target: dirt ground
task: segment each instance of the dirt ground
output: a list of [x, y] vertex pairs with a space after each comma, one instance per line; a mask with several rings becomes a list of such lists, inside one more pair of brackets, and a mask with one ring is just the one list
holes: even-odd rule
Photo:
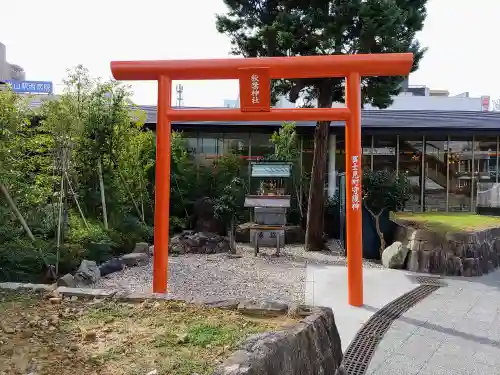
[[0, 292], [0, 374], [72, 375], [76, 374], [97, 375], [207, 375], [234, 350], [243, 339], [254, 333], [275, 330], [291, 322], [286, 318], [259, 319], [247, 317], [232, 311], [212, 309], [176, 302], [146, 302], [139, 304], [118, 303], [110, 301], [90, 302], [42, 298], [41, 296]]

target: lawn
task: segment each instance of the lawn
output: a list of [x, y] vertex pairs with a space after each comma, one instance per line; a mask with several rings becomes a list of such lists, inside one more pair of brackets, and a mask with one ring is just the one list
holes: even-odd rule
[[436, 231], [441, 233], [446, 232], [472, 231], [496, 227], [500, 227], [500, 217], [487, 216], [470, 213], [436, 213], [432, 212], [424, 213], [406, 213], [400, 212], [395, 215], [396, 218], [413, 224], [419, 227], [425, 228]]
[[145, 375], [149, 373], [157, 375], [174, 375], [210, 374], [214, 367], [230, 355], [242, 340], [254, 333], [275, 330], [291, 322], [288, 318], [257, 319], [244, 316], [234, 311], [207, 308], [176, 302], [147, 302], [140, 304], [130, 304], [111, 302], [89, 302], [64, 300], [55, 304], [34, 295], [22, 295], [0, 292], [0, 374], [72, 375], [76, 374], [115, 375]]

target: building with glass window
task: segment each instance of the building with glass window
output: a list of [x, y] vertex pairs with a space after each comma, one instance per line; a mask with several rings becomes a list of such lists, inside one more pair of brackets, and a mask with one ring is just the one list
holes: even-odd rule
[[[386, 110], [366, 109], [362, 111], [362, 166], [366, 169], [378, 170], [382, 169], [406, 173], [413, 185], [413, 197], [405, 209], [411, 211], [474, 211], [478, 184], [484, 182], [499, 182], [500, 124], [500, 112], [489, 111], [489, 98], [485, 107], [485, 97], [471, 98], [467, 93], [451, 96], [444, 90], [430, 90], [424, 87], [405, 86], [401, 95], [395, 98], [393, 106]], [[273, 153], [274, 149], [269, 139], [272, 133], [280, 127], [280, 122], [178, 122], [173, 124], [174, 130], [182, 131], [187, 140], [189, 151], [199, 163], [206, 163], [228, 152], [239, 154], [247, 165], [251, 161]], [[337, 192], [337, 175], [345, 171], [345, 149], [344, 122], [332, 122], [330, 126], [328, 164], [325, 190], [330, 197]], [[299, 168], [308, 173], [312, 168], [314, 122], [296, 122], [301, 151]], [[146, 125], [154, 129], [156, 125], [156, 106], [140, 106], [147, 114]], [[225, 102], [226, 107], [237, 106], [238, 100]], [[286, 107], [291, 105], [281, 98], [280, 107]]]
[[[499, 182], [500, 124], [500, 112], [472, 111], [427, 111], [389, 110], [363, 110], [362, 115], [362, 145], [363, 149], [362, 166], [366, 169], [381, 169], [406, 172], [413, 186], [413, 198], [405, 208], [410, 211], [474, 211], [478, 182]], [[194, 123], [173, 123], [174, 130], [182, 131], [187, 139], [190, 152], [200, 164], [210, 160], [230, 151], [241, 155], [246, 162], [273, 153], [273, 146], [269, 140], [271, 133], [280, 127], [281, 123], [265, 122], [234, 123], [194, 122]], [[337, 175], [345, 171], [345, 147], [344, 126], [343, 122], [332, 122], [330, 127], [327, 184], [325, 188], [330, 196], [335, 195]], [[296, 122], [301, 147], [300, 168], [306, 172], [312, 169], [313, 134], [316, 122]], [[154, 128], [156, 115], [154, 107], [143, 107], [148, 113], [148, 123]]]

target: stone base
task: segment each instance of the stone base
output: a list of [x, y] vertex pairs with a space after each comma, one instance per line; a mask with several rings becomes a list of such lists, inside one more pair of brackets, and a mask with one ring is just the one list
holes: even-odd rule
[[411, 224], [398, 220], [394, 241], [399, 241], [409, 249], [406, 267], [409, 271], [454, 276], [480, 276], [488, 273], [500, 266], [500, 228], [494, 228], [475, 232], [453, 233], [440, 234], [423, 229], [411, 228]]
[[[280, 243], [283, 245], [286, 244], [301, 244], [305, 243], [305, 231], [299, 226], [286, 225], [285, 228], [285, 241]], [[249, 222], [241, 224], [236, 227], [235, 236], [236, 242], [246, 243], [250, 243], [251, 241], [250, 231], [253, 227], [259, 224]]]

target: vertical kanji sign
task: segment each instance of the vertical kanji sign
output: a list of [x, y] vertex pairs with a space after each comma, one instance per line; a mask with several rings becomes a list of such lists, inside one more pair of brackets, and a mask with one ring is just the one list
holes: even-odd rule
[[242, 112], [270, 112], [270, 86], [269, 69], [265, 68], [255, 68], [253, 69], [241, 69], [240, 72], [241, 73], [239, 81], [240, 85], [240, 106]]
[[[110, 63], [114, 78], [118, 80], [154, 80], [158, 82], [157, 156], [156, 169], [155, 222], [155, 242], [153, 288], [154, 293], [167, 293], [167, 283], [169, 232], [170, 155], [171, 121], [345, 121], [346, 147], [346, 203], [348, 274], [348, 302], [355, 307], [363, 305], [362, 231], [361, 136], [361, 106], [360, 81], [362, 76], [408, 76], [413, 63], [413, 55], [409, 53], [306, 56], [259, 58], [241, 58], [202, 60], [134, 61], [119, 61]], [[270, 108], [270, 79], [335, 78], [346, 78], [346, 108]], [[172, 80], [195, 80], [200, 79], [238, 79], [240, 83], [240, 109], [190, 109], [174, 110], [171, 106]]]
[[351, 179], [352, 187], [352, 202], [351, 206], [352, 210], [360, 210], [360, 175], [361, 177], [360, 170], [360, 160], [359, 155], [353, 155], [351, 158], [351, 165], [352, 181]]

